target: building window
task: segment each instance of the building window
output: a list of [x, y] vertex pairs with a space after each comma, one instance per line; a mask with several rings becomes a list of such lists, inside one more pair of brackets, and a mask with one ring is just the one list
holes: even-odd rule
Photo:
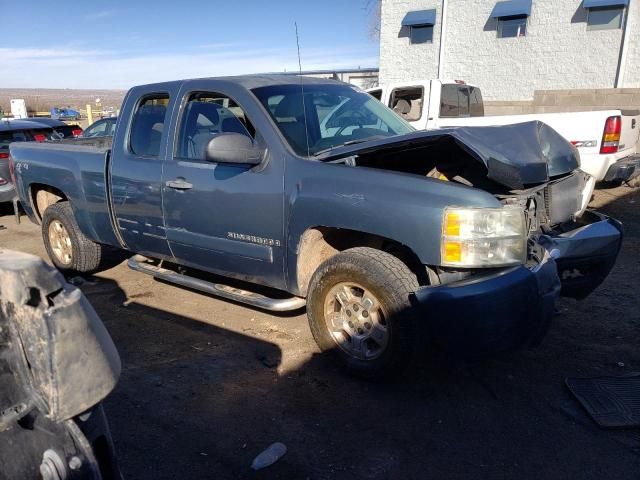
[[499, 38], [524, 37], [526, 33], [527, 22], [528, 16], [513, 16], [511, 17], [500, 17], [498, 20], [498, 27], [497, 32]]
[[620, 6], [611, 7], [591, 8], [588, 11], [587, 30], [600, 30], [617, 29], [621, 28], [624, 11], [624, 7]]
[[416, 44], [433, 43], [433, 26], [428, 25], [410, 26], [410, 36], [411, 44]]

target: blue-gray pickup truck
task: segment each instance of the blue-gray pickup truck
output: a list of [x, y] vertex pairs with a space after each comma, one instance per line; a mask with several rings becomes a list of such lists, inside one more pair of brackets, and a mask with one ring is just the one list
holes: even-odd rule
[[589, 199], [580, 198], [587, 176], [581, 171], [578, 151], [544, 123], [533, 122], [501, 127], [469, 127], [419, 133], [384, 105], [352, 86], [328, 80], [272, 75], [185, 80], [135, 87], [127, 95], [112, 138], [10, 145], [10, 155], [21, 204], [30, 218], [41, 225], [46, 249], [53, 263], [62, 271], [91, 272], [102, 268], [109, 251], [132, 251], [129, 267], [169, 282], [273, 311], [296, 310], [306, 306], [311, 331], [320, 348], [342, 360], [349, 370], [363, 376], [390, 375], [406, 364], [421, 342], [440, 342], [463, 353], [482, 353], [536, 344], [548, 329], [557, 296], [586, 297], [604, 280], [615, 262], [622, 239], [621, 223], [584, 208]]

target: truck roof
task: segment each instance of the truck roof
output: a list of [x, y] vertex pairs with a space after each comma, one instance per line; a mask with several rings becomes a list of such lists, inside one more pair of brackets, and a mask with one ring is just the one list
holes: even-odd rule
[[174, 86], [192, 81], [212, 80], [210, 81], [240, 85], [247, 89], [251, 89], [276, 85], [298, 85], [335, 84], [343, 84], [343, 82], [331, 79], [301, 76], [296, 74], [284, 74], [258, 74], [235, 76], [209, 77], [189, 79], [142, 85], [135, 88], [154, 89], [165, 89]]

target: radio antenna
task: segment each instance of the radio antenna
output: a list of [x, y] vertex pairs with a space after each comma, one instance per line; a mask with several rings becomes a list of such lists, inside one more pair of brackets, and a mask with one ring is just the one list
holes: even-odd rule
[[298, 28], [297, 22], [294, 22], [296, 38], [297, 50], [299, 69], [299, 73], [301, 90], [303, 111], [305, 132], [306, 145], [307, 149], [307, 156], [310, 157], [310, 151], [308, 130], [307, 115], [306, 110], [304, 90], [304, 86], [302, 74], [302, 68], [299, 37]]

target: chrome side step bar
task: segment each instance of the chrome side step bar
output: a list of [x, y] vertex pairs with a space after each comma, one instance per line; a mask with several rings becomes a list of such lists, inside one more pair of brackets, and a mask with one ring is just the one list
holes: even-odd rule
[[283, 312], [297, 310], [307, 305], [305, 299], [298, 297], [293, 297], [278, 299], [270, 298], [260, 294], [222, 284], [210, 282], [186, 275], [142, 261], [138, 261], [135, 257], [129, 259], [127, 263], [130, 269], [147, 274], [162, 280], [189, 288], [207, 293], [227, 299], [246, 304], [259, 308], [276, 312]]

